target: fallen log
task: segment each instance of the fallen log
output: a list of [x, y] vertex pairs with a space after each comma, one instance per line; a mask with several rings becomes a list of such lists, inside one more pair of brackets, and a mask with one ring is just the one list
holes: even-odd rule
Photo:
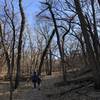
[[84, 87], [86, 87], [86, 88], [94, 85], [95, 84], [91, 81], [89, 82], [87, 83], [89, 84], [82, 84], [78, 86], [65, 91], [60, 93], [60, 96], [62, 96], [69, 92], [75, 91]]
[[70, 84], [71, 83], [75, 83], [76, 84], [84, 82], [93, 81], [93, 77], [90, 73], [89, 75], [85, 75], [72, 79], [66, 81], [66, 83]]

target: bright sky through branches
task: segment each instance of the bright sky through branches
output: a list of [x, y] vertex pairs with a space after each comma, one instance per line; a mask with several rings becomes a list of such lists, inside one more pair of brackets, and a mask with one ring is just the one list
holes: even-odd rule
[[39, 10], [40, 2], [39, 1], [41, 0], [23, 0], [23, 5], [25, 13], [27, 17], [28, 22], [29, 24], [33, 24], [34, 23], [36, 14]]
[[[35, 17], [39, 10], [40, 6], [40, 1], [42, 0], [22, 0], [22, 4], [24, 9], [25, 15], [27, 19], [25, 20], [28, 20], [28, 23], [31, 24], [35, 22]], [[17, 14], [19, 14], [19, 9], [18, 0], [13, 0], [14, 7], [16, 15]], [[3, 5], [4, 7], [4, 4], [5, 0], [0, 0], [0, 6]], [[11, 0], [6, 0], [7, 4], [9, 5]]]

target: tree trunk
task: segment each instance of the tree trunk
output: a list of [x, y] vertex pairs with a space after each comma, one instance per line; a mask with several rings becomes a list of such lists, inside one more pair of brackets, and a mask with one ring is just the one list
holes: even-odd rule
[[60, 38], [57, 26], [56, 20], [53, 12], [50, 4], [49, 3], [45, 3], [48, 5], [49, 12], [50, 10], [51, 15], [54, 25], [56, 33], [57, 38], [57, 42], [58, 46], [61, 59], [61, 64], [63, 72], [63, 80], [66, 81], [65, 69], [64, 62], [64, 58], [61, 47]]
[[45, 57], [45, 67], [46, 73], [48, 76], [49, 71], [49, 67], [48, 56], [48, 52]]
[[41, 71], [44, 59], [45, 56], [49, 47], [53, 37], [55, 33], [55, 32], [54, 28], [53, 30], [47, 44], [45, 48], [41, 57], [41, 60], [39, 66], [38, 75], [42, 74], [41, 73]]
[[18, 47], [18, 51], [17, 62], [17, 69], [15, 83], [15, 89], [18, 87], [20, 78], [20, 66], [21, 54], [22, 42], [22, 38], [25, 24], [25, 17], [22, 5], [22, 0], [19, 0], [19, 6], [21, 17], [22, 18], [21, 21], [21, 25], [19, 37]]
[[52, 75], [52, 56], [51, 45], [49, 48], [49, 57], [50, 61], [49, 70], [49, 75]]
[[85, 20], [84, 16], [81, 9], [80, 2], [79, 0], [74, 0], [75, 5], [78, 16], [81, 24], [81, 27], [83, 35], [85, 41], [86, 47], [88, 58], [89, 64], [93, 72], [94, 79], [95, 83], [95, 87], [99, 89], [100, 89], [100, 83], [99, 76], [100, 78], [99, 72], [100, 70], [95, 58], [95, 57], [92, 46], [91, 45], [89, 36], [87, 28], [87, 24]]

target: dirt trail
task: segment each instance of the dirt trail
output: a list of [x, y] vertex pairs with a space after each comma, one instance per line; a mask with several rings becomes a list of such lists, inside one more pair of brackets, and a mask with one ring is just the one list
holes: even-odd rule
[[[71, 85], [73, 86], [69, 85], [59, 87], [55, 87], [54, 84], [55, 83], [62, 80], [60, 80], [61, 78], [51, 76], [47, 76], [45, 77], [44, 77], [42, 81], [41, 88], [39, 91], [37, 87], [35, 90], [32, 86], [32, 84], [30, 81], [28, 84], [25, 82], [21, 83], [19, 88], [15, 91], [14, 90], [13, 96], [13, 100], [100, 100], [100, 92], [95, 92], [93, 88], [91, 87], [87, 88], [83, 88], [76, 91], [72, 91], [63, 95], [64, 96], [60, 96], [59, 94], [64, 92], [65, 91], [70, 90], [68, 89], [72, 88], [76, 86], [73, 84]], [[9, 86], [8, 83], [1, 83], [0, 81], [0, 100], [9, 100], [9, 92], [5, 90], [9, 88], [6, 86]]]
[[[20, 87], [16, 90], [14, 91], [13, 96], [13, 100], [51, 100], [51, 98], [47, 97], [47, 93], [48, 95], [51, 91], [52, 93], [53, 87], [54, 89], [54, 84], [56, 80], [54, 76], [48, 76], [44, 77], [42, 81], [41, 88], [39, 91], [38, 88], [34, 89], [31, 82], [27, 83], [25, 82], [21, 83]], [[3, 84], [4, 83], [0, 84], [0, 88], [1, 86], [0, 91], [0, 100], [9, 100], [9, 88], [6, 88], [10, 86], [9, 85], [8, 83], [6, 84], [7, 83]]]

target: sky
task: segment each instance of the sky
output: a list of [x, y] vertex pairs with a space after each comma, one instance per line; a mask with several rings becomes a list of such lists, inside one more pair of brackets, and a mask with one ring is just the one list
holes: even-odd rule
[[[24, 9], [25, 15], [26, 16], [26, 19], [27, 21], [26, 22], [28, 22], [29, 25], [30, 25], [30, 28], [32, 28], [32, 33], [35, 33], [35, 31], [34, 31], [34, 24], [35, 24], [35, 21], [36, 20], [35, 18], [38, 12], [39, 13], [40, 7], [41, 4], [40, 4], [40, 1], [43, 1], [43, 0], [22, 0], [22, 5]], [[20, 12], [19, 12], [19, 5], [18, 5], [18, 0], [13, 0], [13, 4], [14, 4], [14, 10], [15, 10], [15, 14], [19, 14]], [[3, 5], [2, 7], [4, 6], [4, 0], [0, 0], [0, 5]], [[6, 0], [8, 5], [12, 3], [9, 2], [10, 0]], [[1, 9], [0, 9], [0, 14], [2, 14], [3, 13], [3, 10], [1, 11]], [[2, 13], [1, 12], [2, 12]]]
[[[37, 13], [38, 11], [39, 13], [40, 5], [40, 1], [44, 1], [42, 0], [22, 0], [22, 2], [24, 10], [27, 20], [28, 20], [29, 24], [32, 24], [34, 21], [35, 16]], [[19, 13], [19, 11], [18, 0], [13, 0], [13, 1], [15, 12]], [[5, 0], [0, 0], [0, 5], [3, 5]], [[7, 4], [10, 4], [10, 2], [8, 2], [12, 0], [6, 0]]]
[[28, 24], [30, 24], [30, 25], [34, 23], [35, 21], [36, 14], [39, 12], [40, 6], [40, 0], [23, 0], [23, 5], [26, 16], [27, 16]]

